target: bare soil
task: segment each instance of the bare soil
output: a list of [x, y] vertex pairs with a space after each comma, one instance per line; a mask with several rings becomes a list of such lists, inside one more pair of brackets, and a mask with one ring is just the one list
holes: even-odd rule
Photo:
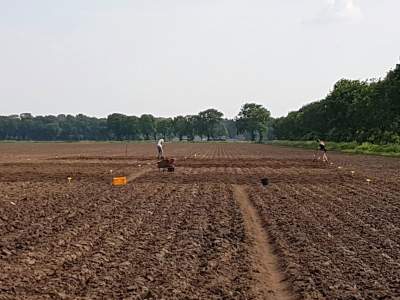
[[233, 186], [234, 198], [239, 204], [243, 215], [246, 232], [254, 246], [250, 251], [250, 256], [252, 260], [252, 269], [254, 273], [254, 281], [251, 288], [258, 299], [287, 300], [295, 299], [295, 296], [291, 294], [290, 288], [287, 284], [285, 276], [279, 269], [278, 257], [274, 254], [270, 239], [263, 227], [259, 216], [249, 199], [244, 186], [236, 185]]
[[[156, 147], [151, 144], [130, 144], [126, 156], [124, 143], [9, 143], [0, 145], [0, 299], [400, 299], [400, 160], [393, 158], [328, 153], [333, 164], [312, 161], [312, 151], [263, 145], [219, 143], [213, 144], [166, 144], [167, 155], [177, 160], [175, 173], [161, 172], [156, 167]], [[110, 183], [114, 176], [128, 176], [128, 185], [114, 188]], [[260, 179], [269, 178], [269, 186], [261, 186]]]

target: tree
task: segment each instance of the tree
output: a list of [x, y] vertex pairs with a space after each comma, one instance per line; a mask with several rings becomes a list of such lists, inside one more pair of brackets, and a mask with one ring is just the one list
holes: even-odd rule
[[4, 116], [0, 117], [0, 138], [3, 139], [17, 139], [18, 137], [18, 128], [20, 121], [20, 120], [18, 115], [13, 115], [11, 116]]
[[289, 113], [286, 117], [276, 119], [273, 123], [274, 135], [279, 139], [313, 139], [317, 137], [339, 142], [344, 141], [370, 142], [383, 144], [400, 142], [400, 64], [395, 69], [389, 72], [384, 80], [365, 80], [365, 81], [342, 79], [335, 83], [333, 89], [324, 99], [304, 106], [297, 111]]
[[186, 135], [188, 140], [192, 142], [195, 138], [196, 133], [197, 135], [198, 129], [197, 131], [197, 126], [199, 123], [199, 116], [195, 115], [189, 115], [185, 116], [185, 124], [186, 122], [185, 135]]
[[138, 117], [134, 116], [128, 116], [126, 119], [126, 133], [129, 139], [137, 140], [141, 132], [140, 125], [140, 120]]
[[222, 122], [222, 123], [226, 129], [227, 133], [225, 134], [230, 138], [237, 138], [238, 133], [235, 121], [231, 119], [224, 119]]
[[270, 120], [270, 112], [265, 108], [261, 105], [253, 103], [245, 103], [242, 107], [236, 120], [238, 131], [242, 133], [245, 132], [249, 133], [252, 141], [255, 141], [257, 132], [259, 138], [259, 142], [261, 142], [266, 131], [268, 123]]
[[161, 118], [157, 120], [156, 125], [156, 129], [157, 133], [161, 135], [165, 140], [166, 138], [166, 137], [171, 135], [173, 132], [173, 122], [171, 118]]
[[148, 140], [150, 139], [150, 136], [153, 136], [156, 141], [156, 124], [154, 116], [153, 116], [150, 114], [144, 114], [140, 117], [139, 121], [141, 132], [147, 141]]
[[207, 136], [207, 140], [211, 140], [211, 137], [215, 137], [216, 130], [218, 125], [219, 125], [222, 120], [223, 113], [218, 111], [215, 109], [210, 109], [203, 111], [198, 114], [199, 119], [198, 120], [197, 127], [201, 135], [205, 134]]
[[29, 139], [29, 132], [35, 127], [34, 120], [33, 116], [29, 113], [23, 113], [21, 114], [20, 115], [20, 119], [17, 131], [17, 136], [20, 138], [18, 139], [27, 140]]
[[224, 123], [221, 122], [215, 127], [214, 132], [214, 137], [221, 138], [226, 138], [228, 135], [228, 131]]
[[122, 114], [116, 113], [112, 114], [107, 117], [107, 126], [110, 131], [114, 137], [118, 140], [123, 140], [127, 133], [127, 128], [126, 124], [128, 120], [127, 116]]
[[173, 132], [179, 139], [181, 142], [183, 138], [183, 136], [187, 135], [187, 118], [183, 116], [177, 116], [172, 120], [172, 124]]
[[320, 138], [324, 140], [341, 141], [349, 141], [381, 143], [400, 143], [400, 64], [395, 69], [390, 71], [384, 79], [363, 81], [343, 79], [339, 80], [325, 98], [305, 105], [298, 110], [290, 112], [287, 116], [271, 120], [269, 111], [260, 105], [252, 103], [248, 103], [244, 105], [235, 120], [222, 119], [223, 114], [215, 109], [210, 109], [203, 111], [196, 115], [180, 116], [173, 118], [157, 118], [148, 114], [139, 117], [120, 114], [111, 114], [106, 118], [94, 118], [79, 114], [75, 116], [62, 114], [55, 116], [51, 115], [43, 116], [33, 116], [29, 113], [9, 116], [0, 116], [0, 139], [21, 140], [94, 140], [156, 138], [158, 133], [164, 137], [175, 136], [181, 140], [186, 136], [188, 140], [193, 140], [197, 136], [203, 137], [207, 135], [208, 140], [216, 137], [227, 136], [231, 138], [237, 137], [238, 132], [244, 133], [254, 141], [258, 137], [260, 142], [267, 134], [269, 139], [273, 138], [294, 140], [299, 139], [311, 139]]

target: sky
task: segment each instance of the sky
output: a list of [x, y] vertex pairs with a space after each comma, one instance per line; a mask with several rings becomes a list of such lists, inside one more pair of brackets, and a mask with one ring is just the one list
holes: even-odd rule
[[173, 0], [0, 0], [0, 116], [30, 112], [35, 115], [83, 113], [92, 116], [103, 117], [115, 112], [131, 115], [150, 113], [156, 116], [171, 116], [191, 114], [210, 108], [221, 110], [228, 117], [235, 117], [244, 103], [253, 102], [264, 105], [274, 117], [282, 116], [308, 103], [324, 98], [340, 78], [363, 79], [382, 77], [400, 61], [400, 0]]

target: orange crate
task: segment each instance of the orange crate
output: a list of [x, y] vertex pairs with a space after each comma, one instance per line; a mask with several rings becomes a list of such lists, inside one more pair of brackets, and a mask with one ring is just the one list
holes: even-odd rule
[[112, 181], [112, 185], [116, 186], [120, 186], [128, 184], [127, 183], [127, 178], [125, 177], [114, 177]]

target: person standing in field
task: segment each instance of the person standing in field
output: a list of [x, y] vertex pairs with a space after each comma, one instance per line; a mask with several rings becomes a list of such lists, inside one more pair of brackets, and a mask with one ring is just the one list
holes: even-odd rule
[[[319, 139], [317, 139], [317, 141], [319, 144], [319, 149], [316, 151], [321, 151], [323, 152], [322, 159], [323, 162], [328, 162], [327, 151], [326, 147], [325, 142]], [[320, 157], [319, 154], [317, 158], [319, 161]]]
[[164, 153], [163, 149], [164, 143], [164, 139], [161, 138], [161, 140], [160, 138], [157, 144], [158, 158], [159, 159], [163, 159], [164, 157]]

